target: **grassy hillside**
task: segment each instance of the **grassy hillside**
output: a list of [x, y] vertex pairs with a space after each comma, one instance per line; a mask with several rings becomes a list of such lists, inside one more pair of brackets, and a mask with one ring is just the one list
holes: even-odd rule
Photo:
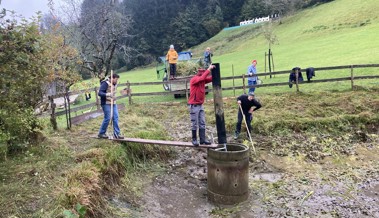
[[[273, 24], [274, 31], [279, 43], [271, 47], [274, 55], [275, 71], [282, 70], [289, 70], [296, 66], [303, 68], [358, 64], [379, 63], [379, 57], [379, 16], [376, 12], [379, 8], [376, 0], [359, 1], [349, 0], [336, 0], [332, 2], [304, 10], [294, 15], [283, 18]], [[198, 46], [191, 49], [196, 57], [201, 56], [204, 49], [209, 46], [214, 52], [213, 62], [221, 63], [223, 77], [232, 75], [232, 65], [236, 76], [244, 74], [252, 59], [258, 59], [258, 73], [264, 72], [264, 55], [268, 50], [268, 45], [262, 33], [265, 24], [250, 25], [234, 29], [222, 31], [214, 37]], [[132, 82], [158, 81], [154, 68], [147, 68], [130, 71], [121, 74], [121, 81], [125, 83], [127, 79]], [[337, 82], [333, 83], [305, 85], [300, 89], [305, 92], [316, 90], [346, 90], [350, 88], [349, 82]], [[316, 79], [350, 76], [350, 70], [340, 70], [338, 71], [324, 71], [316, 72]], [[293, 92], [294, 90], [287, 87], [260, 88], [259, 93], [286, 92]], [[134, 92], [142, 92], [163, 91], [162, 86], [143, 86], [133, 87]], [[288, 75], [279, 75], [272, 79], [262, 78], [266, 84], [276, 82], [288, 82]], [[354, 71], [355, 75], [379, 75], [378, 69], [363, 69]], [[357, 81], [357, 85], [363, 84], [377, 87], [377, 80]], [[173, 100], [173, 96], [154, 98], [155, 101], [164, 100]], [[225, 81], [223, 86], [230, 86], [233, 81]], [[232, 92], [224, 92], [225, 96], [232, 95]], [[242, 84], [241, 80], [236, 82], [237, 86]]]
[[[277, 70], [285, 70], [291, 68], [296, 65], [305, 66], [320, 66], [341, 65], [365, 63], [376, 63], [379, 58], [379, 40], [377, 36], [379, 29], [379, 17], [376, 12], [379, 8], [379, 4], [374, 0], [363, 1], [345, 0], [335, 0], [335, 1], [302, 11], [293, 16], [287, 17], [282, 19], [274, 25], [274, 31], [280, 43], [273, 46], [274, 56]], [[226, 64], [239, 64], [248, 65], [251, 59], [257, 59], [262, 67], [264, 62], [264, 52], [267, 52], [268, 46], [259, 28], [254, 28], [254, 24], [243, 28], [224, 31], [212, 39], [198, 46], [193, 51], [198, 54], [205, 46], [211, 46], [215, 51], [214, 61]], [[245, 66], [240, 69], [245, 71]]]

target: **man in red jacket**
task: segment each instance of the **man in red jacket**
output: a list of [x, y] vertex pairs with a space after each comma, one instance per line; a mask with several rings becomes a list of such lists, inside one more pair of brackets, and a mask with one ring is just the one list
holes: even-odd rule
[[205, 138], [205, 114], [203, 105], [205, 97], [205, 84], [206, 84], [212, 81], [212, 76], [209, 76], [211, 70], [215, 68], [215, 65], [210, 65], [207, 70], [199, 69], [197, 74], [190, 80], [190, 96], [188, 101], [190, 113], [190, 117], [192, 126], [192, 144], [198, 147], [199, 143], [197, 140], [197, 130], [199, 127], [200, 144], [204, 144], [208, 145], [212, 144]]

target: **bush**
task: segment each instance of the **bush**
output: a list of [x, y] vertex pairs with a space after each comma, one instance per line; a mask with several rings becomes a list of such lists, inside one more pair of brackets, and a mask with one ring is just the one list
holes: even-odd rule
[[1, 151], [11, 153], [19, 150], [29, 144], [35, 143], [39, 136], [41, 127], [34, 113], [34, 109], [43, 99], [44, 86], [47, 82], [48, 74], [45, 64], [47, 59], [43, 46], [44, 42], [42, 37], [39, 33], [38, 27], [38, 22], [33, 22], [29, 24], [24, 23], [18, 26], [14, 23], [7, 21], [0, 17], [0, 31], [1, 39], [0, 50], [2, 54], [0, 56], [0, 72], [2, 72], [0, 79], [0, 139]]

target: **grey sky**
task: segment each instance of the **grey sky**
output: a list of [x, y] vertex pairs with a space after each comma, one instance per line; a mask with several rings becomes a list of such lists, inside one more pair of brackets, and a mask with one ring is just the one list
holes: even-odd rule
[[[1, 3], [0, 8], [5, 8], [8, 10], [12, 10], [19, 14], [23, 15], [25, 18], [29, 18], [34, 15], [35, 15], [37, 11], [41, 11], [44, 15], [44, 13], [49, 13], [48, 0], [1, 0]], [[54, 0], [54, 2], [58, 2], [60, 0]]]

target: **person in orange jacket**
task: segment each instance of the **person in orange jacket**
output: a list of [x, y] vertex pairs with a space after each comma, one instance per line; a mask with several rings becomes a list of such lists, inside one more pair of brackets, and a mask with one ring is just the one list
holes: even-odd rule
[[175, 79], [176, 77], [176, 65], [178, 57], [178, 54], [174, 48], [174, 45], [170, 45], [170, 48], [166, 56], [166, 61], [168, 61], [170, 66], [170, 79]]

